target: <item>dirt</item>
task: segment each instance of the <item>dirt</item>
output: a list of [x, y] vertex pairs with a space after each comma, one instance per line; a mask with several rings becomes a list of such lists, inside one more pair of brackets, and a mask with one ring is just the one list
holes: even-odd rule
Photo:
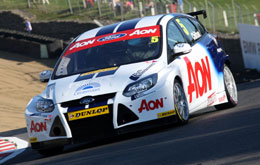
[[[48, 62], [45, 60], [41, 60], [35, 61], [34, 59], [27, 57], [21, 55], [8, 53], [0, 51], [0, 76], [1, 74], [0, 83], [0, 117], [1, 115], [0, 124], [0, 132], [4, 132], [7, 131], [26, 127], [24, 113], [26, 106], [30, 100], [33, 96], [39, 94], [45, 89], [46, 83], [40, 83], [38, 76], [41, 71], [49, 69], [53, 66], [54, 60]], [[47, 62], [48, 66], [43, 63]]]

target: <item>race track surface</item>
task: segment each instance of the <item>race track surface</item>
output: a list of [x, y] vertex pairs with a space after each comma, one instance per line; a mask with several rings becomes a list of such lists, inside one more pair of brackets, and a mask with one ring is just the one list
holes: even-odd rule
[[213, 108], [204, 110], [197, 114], [193, 115], [188, 124], [183, 126], [179, 126], [173, 125], [126, 136], [98, 144], [90, 145], [85, 144], [69, 146], [65, 148], [65, 153], [50, 157], [44, 157], [29, 148], [20, 155], [5, 163], [8, 164], [66, 164], [111, 165], [118, 165], [147, 164], [151, 165], [166, 164], [244, 164], [260, 164], [260, 100], [260, 80], [257, 81], [238, 85], [239, 93], [239, 104], [236, 108], [219, 111], [214, 110]]

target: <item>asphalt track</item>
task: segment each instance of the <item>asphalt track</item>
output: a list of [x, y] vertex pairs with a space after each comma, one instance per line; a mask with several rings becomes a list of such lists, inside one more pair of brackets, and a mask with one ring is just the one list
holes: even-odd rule
[[[172, 125], [122, 137], [112, 140], [102, 141], [102, 143], [91, 145], [85, 144], [69, 146], [65, 148], [65, 153], [50, 157], [43, 157], [36, 152], [29, 148], [24, 152], [18, 156], [6, 162], [5, 164], [73, 164], [118, 165], [147, 164], [151, 165], [166, 164], [194, 164], [198, 165], [211, 164], [260, 164], [260, 80], [257, 81], [238, 85], [239, 95], [239, 105], [235, 108], [219, 111], [214, 110], [213, 108], [204, 110], [192, 116], [189, 123], [183, 126]], [[23, 130], [21, 134], [15, 135], [25, 137]]]

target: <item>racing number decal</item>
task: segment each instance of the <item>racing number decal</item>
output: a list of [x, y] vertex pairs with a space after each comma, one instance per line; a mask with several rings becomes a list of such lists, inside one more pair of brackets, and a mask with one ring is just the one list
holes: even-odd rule
[[176, 19], [177, 22], [181, 27], [187, 36], [188, 34], [189, 36], [189, 32], [185, 26], [181, 23], [179, 19]]
[[159, 40], [158, 36], [155, 36], [151, 37], [151, 43], [157, 43]]
[[[194, 66], [192, 66], [191, 62], [188, 57], [184, 57], [185, 63], [186, 61], [188, 75], [189, 83], [188, 87], [189, 101], [191, 104], [192, 100], [192, 96], [193, 92], [196, 92], [196, 98], [203, 96], [203, 94], [207, 92], [208, 86], [210, 91], [212, 88], [211, 77], [211, 73], [208, 58], [209, 57], [205, 56], [205, 60], [203, 59], [201, 59], [201, 63], [197, 62], [196, 61]], [[199, 72], [201, 76], [201, 78], [199, 78]], [[199, 81], [200, 79], [201, 81], [201, 82]]]

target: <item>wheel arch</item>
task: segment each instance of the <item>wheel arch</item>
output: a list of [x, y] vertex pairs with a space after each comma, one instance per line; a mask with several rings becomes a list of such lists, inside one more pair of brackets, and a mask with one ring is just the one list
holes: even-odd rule
[[[231, 61], [228, 59], [226, 59], [224, 63], [225, 64], [230, 68], [231, 66]], [[223, 67], [224, 67], [224, 66], [223, 65]]]
[[176, 75], [174, 79], [174, 83], [176, 81], [178, 81], [181, 85], [183, 88], [183, 84], [182, 80], [179, 75]]

